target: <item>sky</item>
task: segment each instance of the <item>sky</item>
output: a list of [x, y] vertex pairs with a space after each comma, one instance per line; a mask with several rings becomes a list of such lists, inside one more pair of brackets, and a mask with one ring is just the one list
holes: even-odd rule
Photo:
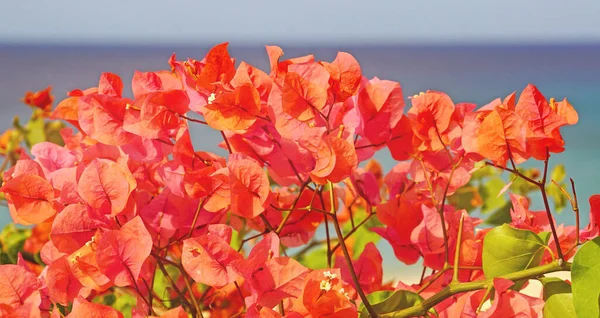
[[600, 42], [600, 1], [596, 0], [485, 0], [376, 1], [336, 0], [191, 0], [108, 0], [96, 1], [74, 0], [0, 0], [0, 43], [74, 43], [163, 44], [228, 41], [243, 43], [273, 42], [334, 43], [389, 43], [393, 44], [412, 43], [576, 43]]

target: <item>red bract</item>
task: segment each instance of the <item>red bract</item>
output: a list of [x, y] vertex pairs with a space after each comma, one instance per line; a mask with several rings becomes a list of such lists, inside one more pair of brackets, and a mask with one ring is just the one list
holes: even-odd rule
[[348, 317], [356, 315], [356, 308], [352, 304], [348, 296], [349, 288], [343, 284], [339, 268], [330, 270], [319, 270], [311, 272], [306, 278], [306, 285], [302, 294], [303, 303], [307, 311], [314, 317]]
[[402, 117], [402, 113], [405, 105], [401, 88], [399, 83], [375, 78], [369, 81], [363, 78], [362, 88], [358, 94], [357, 99], [353, 101], [357, 106], [361, 120], [361, 124], [357, 133], [368, 140], [373, 144], [378, 145], [382, 145], [390, 139], [391, 131], [398, 123]]
[[0, 304], [7, 305], [15, 309], [24, 304], [29, 297], [36, 292], [41, 286], [36, 276], [21, 266], [9, 264], [9, 265], [0, 265], [0, 281], [2, 282], [0, 285]]
[[361, 68], [359, 64], [353, 56], [345, 52], [339, 52], [336, 57], [336, 58], [332, 63], [322, 62], [321, 63], [327, 70], [330, 75], [330, 82], [334, 95], [334, 99], [340, 101], [344, 101], [349, 97], [355, 94], [358, 88], [362, 78]]
[[92, 208], [96, 212], [100, 214], [108, 214], [115, 215], [123, 211], [128, 202], [129, 196], [136, 186], [136, 181], [128, 170], [111, 161], [96, 159], [85, 167], [79, 178], [78, 185], [78, 191], [80, 195]]
[[497, 315], [506, 315], [518, 317], [541, 317], [541, 313], [543, 308], [543, 300], [528, 296], [509, 289], [514, 283], [512, 281], [496, 278], [498, 279], [494, 279], [495, 295], [495, 301], [491, 308], [486, 311], [481, 313], [478, 317], [494, 317]]
[[51, 93], [52, 87], [48, 86], [46, 89], [35, 92], [26, 92], [26, 93], [22, 101], [27, 105], [39, 108], [45, 111], [50, 111], [52, 107], [52, 104], [54, 100], [54, 96]]
[[412, 107], [408, 112], [408, 116], [412, 122], [413, 130], [416, 136], [422, 140], [427, 146], [424, 148], [433, 151], [437, 151], [443, 148], [448, 144], [447, 135], [447, 131], [450, 127], [451, 119], [455, 106], [451, 99], [445, 93], [433, 92], [431, 91], [424, 94], [416, 95], [411, 99], [412, 103]]
[[235, 68], [234, 63], [227, 50], [228, 43], [226, 42], [213, 47], [206, 56], [203, 68], [202, 69], [197, 76], [196, 82], [198, 86], [207, 90], [212, 91], [216, 88], [218, 84], [222, 85], [227, 83], [232, 79], [235, 74]]
[[237, 278], [236, 274], [233, 270], [232, 264], [237, 260], [242, 259], [241, 255], [229, 246], [229, 241], [221, 237], [209, 229], [209, 233], [201, 237], [191, 238], [183, 241], [182, 264], [187, 273], [196, 281], [212, 286], [221, 287], [234, 282]]
[[45, 275], [45, 279], [50, 298], [54, 301], [66, 306], [78, 296], [83, 286], [73, 274], [71, 267], [71, 264], [66, 256], [63, 256], [48, 265]]
[[134, 136], [125, 130], [123, 126], [125, 118], [125, 111], [131, 101], [127, 99], [108, 95], [94, 94], [92, 95], [82, 96], [79, 100], [77, 105], [78, 113], [78, 124], [82, 131], [97, 141], [110, 145], [120, 146], [129, 142]]
[[[572, 294], [566, 293], [538, 299], [519, 293], [527, 281], [555, 271], [574, 270], [572, 293], [575, 305], [578, 285], [575, 255], [600, 234], [600, 195], [590, 197], [590, 224], [582, 230], [555, 223], [551, 203], [580, 211], [574, 184], [565, 186], [566, 174], [559, 165], [549, 172], [549, 154], [565, 150], [560, 128], [578, 123], [578, 114], [567, 100], [546, 99], [534, 85], [480, 107], [470, 103], [456, 103], [445, 92], [429, 91], [412, 96], [406, 113], [402, 86], [397, 82], [365, 77], [356, 58], [341, 51], [332, 62], [320, 61], [309, 55], [284, 60], [281, 47], [266, 46], [270, 68], [264, 72], [244, 61], [236, 65], [225, 42], [210, 49], [203, 58], [178, 61], [173, 54], [165, 71], [134, 72], [129, 93], [117, 75], [103, 72], [96, 87], [72, 90], [52, 111], [50, 89], [27, 94], [24, 102], [35, 107], [31, 121], [0, 135], [0, 194], [16, 224], [35, 225], [32, 229], [8, 226], [0, 236], [0, 262], [17, 263], [0, 266], [0, 317], [123, 317], [123, 312], [134, 317], [354, 317], [359, 316], [534, 317], [549, 309]], [[424, 265], [419, 284], [409, 285], [385, 277], [389, 260], [379, 244], [390, 244], [399, 263]], [[203, 151], [205, 131], [195, 130], [200, 124], [222, 138], [215, 153]], [[388, 173], [373, 159], [385, 147], [397, 163]], [[43, 131], [30, 131], [50, 115], [73, 125], [78, 131], [45, 121]], [[531, 193], [541, 191], [544, 211], [529, 211]], [[543, 171], [518, 166], [528, 160], [544, 160]], [[495, 228], [477, 229], [484, 220], [491, 224], [509, 223]], [[481, 310], [480, 305], [491, 298], [492, 308]], [[468, 214], [477, 210], [482, 220]], [[494, 170], [512, 174], [499, 177]], [[380, 235], [386, 242], [375, 244]]]
[[138, 278], [144, 262], [150, 254], [152, 247], [152, 239], [141, 219], [142, 218], [136, 217], [119, 229], [105, 232], [98, 243], [97, 252], [97, 261], [101, 272], [109, 278], [118, 286], [124, 286], [135, 285]]
[[80, 317], [101, 318], [122, 318], [123, 314], [110, 307], [104, 305], [96, 304], [89, 302], [82, 297], [79, 297], [74, 300], [72, 309], [70, 313], [67, 317], [72, 318]]
[[270, 192], [268, 179], [265, 173], [257, 162], [252, 159], [234, 155], [229, 158], [228, 166], [229, 178], [229, 184], [231, 195], [231, 209], [232, 213], [245, 217], [251, 218], [257, 216], [263, 212], [267, 204], [268, 197]]
[[53, 243], [59, 251], [66, 253], [72, 253], [91, 240], [100, 224], [91, 218], [90, 214], [90, 210], [88, 206], [80, 204], [71, 204], [64, 209], [55, 219], [50, 234]]
[[[359, 277], [359, 282], [363, 290], [367, 293], [375, 292], [381, 289], [383, 276], [382, 261], [382, 257], [379, 251], [373, 243], [368, 243], [357, 261], [353, 261], [353, 266], [357, 276]], [[340, 268], [341, 272], [341, 276], [345, 282], [351, 284], [356, 288], [353, 283], [351, 274], [350, 274], [348, 266], [342, 256], [338, 256], [336, 259], [335, 266]]]
[[274, 307], [283, 299], [291, 297], [296, 298], [301, 295], [302, 285], [309, 270], [293, 259], [286, 257], [277, 257], [266, 261], [254, 272], [249, 280], [249, 282], [255, 292], [256, 302], [265, 307]]

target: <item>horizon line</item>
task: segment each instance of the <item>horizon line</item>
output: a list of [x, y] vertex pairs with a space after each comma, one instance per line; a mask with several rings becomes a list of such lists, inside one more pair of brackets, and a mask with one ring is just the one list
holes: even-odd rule
[[458, 47], [480, 48], [491, 47], [511, 47], [516, 48], [523, 47], [538, 48], [551, 47], [555, 48], [564, 47], [593, 47], [600, 46], [600, 41], [478, 41], [375, 41], [353, 42], [340, 41], [336, 42], [330, 41], [257, 41], [239, 40], [222, 41], [204, 40], [193, 42], [154, 42], [150, 41], [140, 42], [105, 41], [5, 41], [0, 40], [0, 48], [55, 47], [55, 48], [68, 47], [96, 48], [205, 48], [229, 41], [229, 46], [235, 48], [243, 48], [264, 47], [268, 45], [275, 45], [290, 48], [316, 47], [323, 48], [349, 47], [356, 48], [380, 47], [399, 48]]

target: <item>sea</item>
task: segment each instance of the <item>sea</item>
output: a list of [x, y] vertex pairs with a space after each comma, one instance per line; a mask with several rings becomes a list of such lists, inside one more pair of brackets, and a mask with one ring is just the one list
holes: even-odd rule
[[[456, 102], [471, 102], [483, 105], [498, 97], [503, 97], [515, 91], [519, 93], [529, 83], [535, 84], [547, 98], [554, 97], [559, 100], [566, 96], [579, 113], [579, 124], [561, 129], [566, 143], [566, 152], [551, 156], [550, 165], [561, 163], [565, 165], [567, 176], [575, 180], [581, 211], [581, 225], [587, 225], [589, 218], [589, 196], [600, 192], [600, 44], [533, 45], [353, 45], [282, 45], [286, 58], [314, 54], [317, 59], [332, 61], [339, 50], [350, 53], [360, 62], [364, 76], [399, 81], [406, 97], [427, 90], [445, 91]], [[62, 100], [71, 89], [96, 86], [101, 72], [112, 72], [121, 76], [125, 83], [129, 83], [135, 70], [146, 71], [169, 69], [168, 59], [175, 52], [178, 59], [194, 58], [200, 60], [214, 43], [203, 45], [174, 46], [156, 45], [16, 45], [0, 44], [0, 131], [9, 128], [15, 116], [26, 119], [32, 110], [19, 102], [25, 92], [39, 90], [51, 85], [57, 100]], [[387, 242], [382, 242], [386, 277], [411, 281], [418, 280], [419, 266], [399, 266]], [[267, 71], [269, 64], [264, 45], [232, 46], [230, 52], [237, 62], [244, 61]], [[196, 148], [225, 155], [225, 150], [215, 147], [221, 136], [204, 128], [193, 128], [192, 137]], [[376, 156], [388, 172], [395, 164], [386, 149]], [[574, 214], [567, 209], [556, 217], [559, 223], [574, 224]], [[0, 207], [0, 227], [11, 221], [5, 207]], [[542, 209], [541, 200], [534, 197], [533, 208]], [[528, 163], [528, 166], [543, 166], [539, 163]], [[126, 87], [126, 95], [132, 94]]]

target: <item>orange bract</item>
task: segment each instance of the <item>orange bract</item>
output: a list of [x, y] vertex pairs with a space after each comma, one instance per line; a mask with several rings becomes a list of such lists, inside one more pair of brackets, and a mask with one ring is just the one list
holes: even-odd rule
[[503, 167], [511, 157], [517, 163], [522, 163], [526, 158], [526, 131], [523, 125], [523, 120], [516, 112], [499, 107], [497, 107], [487, 115], [481, 124], [477, 133], [477, 145], [479, 150], [479, 154], [491, 160], [495, 163]]
[[0, 190], [5, 193], [7, 198], [15, 207], [17, 216], [22, 220], [24, 225], [41, 223], [51, 217], [57, 212], [54, 204], [55, 194], [51, 184], [41, 177], [37, 175], [27, 174], [23, 174], [7, 182]]
[[326, 106], [328, 96], [327, 91], [327, 87], [329, 79], [329, 75], [326, 69], [322, 66], [316, 63], [308, 63], [306, 64], [294, 64], [289, 66], [284, 78], [282, 90], [282, 107], [284, 111], [294, 118], [300, 121], [306, 121], [315, 118], [320, 111]]
[[260, 97], [258, 92], [252, 84], [247, 83], [238, 87], [232, 92], [228, 92], [220, 93], [213, 102], [210, 102], [203, 110], [204, 117], [210, 126], [218, 130], [230, 130], [239, 131], [248, 129], [257, 120], [257, 116], [260, 112]]

